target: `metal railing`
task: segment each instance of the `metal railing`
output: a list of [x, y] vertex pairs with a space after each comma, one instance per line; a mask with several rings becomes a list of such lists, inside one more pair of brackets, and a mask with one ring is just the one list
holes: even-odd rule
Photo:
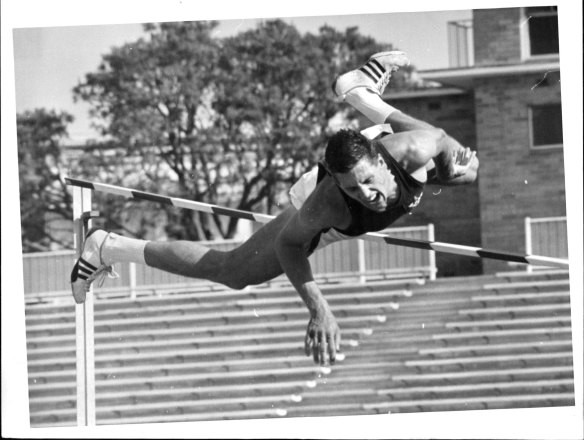
[[[527, 254], [545, 255], [550, 257], [561, 258], [568, 258], [567, 219], [564, 215], [563, 217], [553, 217], [537, 218], [525, 217], [525, 248]], [[545, 269], [541, 266], [527, 265], [527, 271], [531, 272], [535, 269]]]

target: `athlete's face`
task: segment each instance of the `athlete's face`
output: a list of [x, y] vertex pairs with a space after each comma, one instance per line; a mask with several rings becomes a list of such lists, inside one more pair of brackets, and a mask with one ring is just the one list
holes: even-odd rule
[[382, 157], [378, 155], [376, 159], [363, 158], [355, 165], [353, 169], [346, 173], [335, 173], [335, 177], [340, 188], [348, 195], [352, 198], [358, 201], [366, 207], [374, 211], [382, 212], [398, 198], [399, 194], [395, 178], [388, 168]]

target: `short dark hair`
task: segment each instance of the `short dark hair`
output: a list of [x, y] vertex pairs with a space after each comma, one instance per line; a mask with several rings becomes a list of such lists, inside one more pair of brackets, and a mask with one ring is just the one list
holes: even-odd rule
[[329, 139], [325, 152], [325, 163], [330, 171], [336, 173], [345, 173], [351, 170], [359, 161], [365, 157], [374, 160], [378, 153], [373, 142], [357, 131], [349, 129], [341, 129]]

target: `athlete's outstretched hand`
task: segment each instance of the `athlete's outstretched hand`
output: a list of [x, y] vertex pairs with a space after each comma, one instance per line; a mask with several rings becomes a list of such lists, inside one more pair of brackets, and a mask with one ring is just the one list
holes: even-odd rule
[[328, 309], [322, 312], [317, 312], [309, 321], [306, 333], [305, 342], [305, 352], [307, 356], [312, 355], [315, 363], [322, 365], [327, 365], [328, 361], [332, 364], [335, 362], [337, 352], [340, 351], [340, 330], [335, 318], [331, 311]]
[[455, 154], [453, 155], [451, 164], [453, 172], [453, 178], [459, 177], [465, 174], [469, 168], [471, 164], [473, 159], [476, 155], [476, 151], [472, 151], [470, 148], [466, 147], [467, 148], [457, 150]]

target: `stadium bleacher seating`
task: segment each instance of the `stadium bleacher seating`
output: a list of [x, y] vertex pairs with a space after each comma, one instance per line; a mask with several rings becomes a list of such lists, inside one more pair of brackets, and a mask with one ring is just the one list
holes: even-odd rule
[[[336, 365], [321, 367], [304, 355], [303, 343], [308, 314], [301, 300], [288, 284], [239, 290], [162, 289], [132, 298], [95, 296], [95, 336], [96, 419], [98, 424], [165, 422], [280, 417], [354, 415], [408, 412], [574, 405], [569, 285], [567, 271], [539, 271], [444, 279], [422, 282], [418, 278], [324, 285], [322, 289], [338, 319], [343, 335], [342, 352]], [[76, 426], [75, 306], [72, 301], [49, 297], [40, 302], [27, 301], [26, 312], [31, 426]]]

